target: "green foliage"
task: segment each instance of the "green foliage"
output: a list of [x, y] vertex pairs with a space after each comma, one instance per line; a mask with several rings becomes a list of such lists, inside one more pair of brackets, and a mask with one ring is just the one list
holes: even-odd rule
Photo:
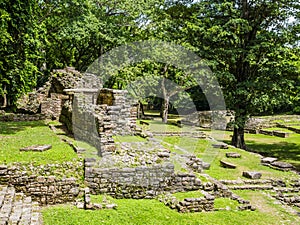
[[44, 37], [44, 29], [39, 20], [39, 7], [37, 1], [28, 0], [24, 1], [13, 1], [5, 0], [0, 3], [1, 13], [0, 19], [1, 25], [0, 52], [1, 56], [0, 69], [0, 97], [6, 97], [7, 99], [8, 105], [13, 105], [21, 94], [30, 91], [36, 84], [37, 76], [40, 74], [38, 69], [41, 64], [41, 41]]

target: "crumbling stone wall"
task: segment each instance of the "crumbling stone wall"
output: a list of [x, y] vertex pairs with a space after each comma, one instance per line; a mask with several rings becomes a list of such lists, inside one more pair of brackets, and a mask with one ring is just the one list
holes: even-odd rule
[[[137, 109], [137, 105], [131, 100], [126, 90], [121, 90], [107, 89], [105, 88], [100, 90], [97, 101], [97, 105], [103, 106], [98, 108], [100, 117], [105, 118], [109, 117], [112, 126], [110, 127], [112, 128], [111, 132], [115, 135], [126, 135], [133, 134], [135, 130], [136, 126]], [[99, 123], [99, 128], [105, 124]]]
[[85, 182], [90, 189], [92, 194], [103, 194], [105, 193], [117, 198], [134, 198], [138, 199], [145, 198], [153, 198], [167, 191], [172, 192], [198, 190], [202, 187], [201, 180], [197, 178], [194, 174], [186, 173], [175, 174], [174, 169], [174, 165], [170, 163], [160, 164], [149, 166], [140, 166], [133, 168], [102, 168], [97, 166], [96, 160], [92, 159], [87, 159], [85, 163]]
[[[62, 164], [51, 164], [36, 166], [30, 164], [28, 165], [17, 163], [10, 165], [0, 165], [0, 184], [8, 184], [14, 186], [17, 191], [32, 197], [32, 199], [44, 205], [49, 204], [56, 204], [68, 202], [73, 202], [81, 195], [80, 184], [83, 175], [82, 170], [83, 166], [81, 162], [67, 162]], [[66, 173], [70, 176], [68, 178]]]
[[[213, 125], [215, 129], [219, 129], [222, 130], [226, 129], [226, 124], [234, 120], [234, 113], [230, 111], [224, 110], [221, 110], [217, 111], [199, 111], [186, 116], [184, 120], [182, 122], [187, 124], [191, 123], [198, 126], [206, 128], [212, 128]], [[214, 119], [214, 121], [211, 120]]]
[[[136, 108], [127, 96], [127, 91], [108, 89], [101, 89], [100, 92], [91, 92], [91, 88], [86, 90], [81, 90], [81, 93], [74, 94], [73, 123], [73, 132], [76, 139], [85, 141], [97, 148], [99, 156], [104, 156], [113, 152], [116, 147], [112, 135], [130, 135], [134, 134], [136, 126]], [[95, 104], [94, 105], [95, 96], [98, 96]]]
[[33, 121], [44, 120], [45, 118], [46, 117], [42, 114], [32, 114], [34, 115], [26, 114], [17, 114], [10, 113], [6, 114], [0, 115], [0, 121], [16, 121], [14, 122], [21, 121]]

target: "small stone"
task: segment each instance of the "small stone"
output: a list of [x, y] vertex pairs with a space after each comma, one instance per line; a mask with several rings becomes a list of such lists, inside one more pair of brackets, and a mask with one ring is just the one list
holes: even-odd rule
[[97, 203], [93, 203], [92, 206], [93, 209], [95, 210], [99, 210], [103, 208], [102, 204]]
[[228, 149], [228, 145], [223, 143], [219, 143], [221, 144], [215, 144], [211, 145], [215, 148], [226, 149]]
[[205, 162], [202, 162], [202, 167], [204, 170], [208, 170], [210, 168], [210, 164]]
[[52, 148], [52, 145], [32, 145], [34, 146], [23, 147], [25, 148], [20, 148], [20, 151], [33, 151], [42, 152], [48, 150]]
[[227, 154], [226, 152], [226, 157], [229, 158], [241, 158], [241, 155], [238, 153], [232, 152], [228, 152]]
[[244, 171], [243, 174], [244, 177], [252, 179], [260, 179], [262, 175], [260, 172], [254, 172]]
[[76, 207], [79, 209], [84, 209], [84, 203], [82, 202], [78, 202], [77, 204], [76, 202]]
[[117, 205], [115, 204], [107, 204], [105, 208], [108, 209], [116, 209], [117, 207]]
[[294, 166], [288, 163], [279, 161], [274, 161], [276, 162], [272, 162], [271, 165], [280, 169], [282, 169], [286, 170], [293, 169], [294, 167]]
[[237, 166], [231, 163], [227, 162], [226, 162], [222, 160], [220, 160], [220, 163], [222, 167], [231, 169], [235, 169], [236, 167]]
[[277, 158], [271, 157], [266, 157], [261, 159], [261, 163], [265, 163], [269, 164], [274, 162], [277, 161]]

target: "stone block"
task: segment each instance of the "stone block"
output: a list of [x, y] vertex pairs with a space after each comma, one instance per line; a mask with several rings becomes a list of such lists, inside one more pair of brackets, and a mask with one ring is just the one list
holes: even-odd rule
[[294, 169], [294, 166], [291, 164], [285, 162], [279, 161], [274, 161], [276, 162], [272, 162], [271, 165], [279, 169], [284, 170], [289, 170]]
[[23, 147], [25, 148], [20, 148], [20, 151], [33, 151], [42, 152], [48, 150], [52, 148], [52, 145], [32, 145], [34, 146]]
[[236, 168], [236, 165], [222, 160], [220, 160], [220, 165], [225, 168], [234, 169]]
[[227, 154], [226, 152], [226, 157], [229, 158], [241, 158], [241, 155], [238, 153], [232, 152], [228, 152]]
[[226, 149], [228, 149], [228, 145], [223, 143], [219, 143], [221, 144], [215, 144], [211, 145], [215, 148]]
[[260, 172], [256, 172], [244, 171], [242, 175], [247, 178], [252, 179], [260, 179], [262, 175]]
[[261, 163], [264, 163], [269, 164], [274, 162], [277, 161], [277, 158], [271, 157], [265, 157], [261, 159]]

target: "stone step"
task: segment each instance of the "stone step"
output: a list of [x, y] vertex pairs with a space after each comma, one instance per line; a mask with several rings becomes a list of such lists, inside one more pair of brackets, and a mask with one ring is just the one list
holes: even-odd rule
[[38, 202], [32, 202], [31, 197], [26, 197], [23, 193], [19, 193], [15, 191], [14, 187], [9, 187], [4, 185], [0, 185], [0, 225], [13, 224], [20, 224], [24, 225], [26, 224], [30, 225], [35, 224], [33, 225], [38, 225], [42, 224], [42, 219]]
[[230, 186], [229, 189], [234, 190], [272, 190], [273, 188], [273, 186], [271, 185], [241, 185], [237, 186]]

